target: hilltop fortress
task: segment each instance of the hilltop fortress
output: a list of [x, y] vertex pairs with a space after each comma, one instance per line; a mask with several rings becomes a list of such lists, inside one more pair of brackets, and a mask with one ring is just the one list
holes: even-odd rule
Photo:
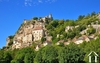
[[[49, 16], [44, 17], [37, 20], [24, 20], [23, 24], [22, 24], [16, 33], [13, 39], [12, 49], [16, 49], [14, 48], [18, 49], [16, 48], [21, 48], [29, 46], [31, 46], [33, 42], [39, 41], [38, 42], [40, 41], [42, 37], [45, 37], [47, 41], [51, 41], [47, 39], [50, 37], [47, 35], [47, 34], [45, 26], [47, 20], [52, 20], [53, 18], [51, 13]], [[7, 47], [10, 41], [9, 36], [7, 39]]]
[[[94, 40], [98, 38], [98, 35], [96, 34], [100, 34], [100, 13], [98, 14], [90, 17], [88, 16], [84, 17], [82, 21], [81, 20], [77, 23], [80, 23], [75, 25], [74, 21], [67, 21], [61, 20], [57, 21], [53, 20], [52, 14], [51, 14], [47, 16], [42, 18], [42, 17], [38, 19], [37, 17], [32, 18], [34, 19], [28, 20], [24, 20], [24, 21], [21, 25], [18, 30], [15, 34], [14, 36], [10, 36], [7, 38], [7, 42], [6, 47], [8, 49], [18, 49], [30, 46], [33, 47], [34, 47], [35, 50], [37, 50], [41, 47], [43, 46], [55, 44], [56, 45], [61, 45], [59, 44], [67, 45], [71, 42], [73, 42], [77, 44], [83, 43], [84, 41], [89, 42], [92, 40]], [[66, 23], [68, 23], [73, 24], [74, 22], [74, 25], [70, 25]], [[59, 26], [55, 27], [56, 23]], [[83, 23], [86, 25], [81, 24]], [[63, 24], [63, 25], [60, 24], [64, 23]], [[60, 33], [61, 32], [63, 33]]]

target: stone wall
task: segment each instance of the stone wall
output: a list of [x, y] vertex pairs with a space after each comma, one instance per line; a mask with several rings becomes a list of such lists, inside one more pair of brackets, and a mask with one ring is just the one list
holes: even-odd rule
[[[50, 20], [54, 19], [53, 18], [51, 14], [49, 16], [42, 18], [38, 20], [27, 20], [25, 19], [23, 23], [21, 25], [18, 30], [15, 34], [13, 40], [12, 49], [19, 48], [23, 48], [29, 46], [31, 46], [33, 42], [36, 43], [36, 42], [41, 40], [42, 37], [45, 37], [47, 34], [45, 26], [46, 23], [45, 22], [46, 19]], [[10, 41], [9, 37], [8, 39], [7, 37], [7, 42], [6, 46], [8, 46], [8, 44]], [[51, 41], [50, 40], [52, 39], [47, 37], [47, 40]], [[39, 29], [39, 27], [40, 27], [40, 28]], [[45, 34], [46, 32], [46, 35]]]
[[[42, 27], [45, 26], [42, 22], [35, 22], [35, 24], [32, 24], [32, 22], [29, 23], [28, 21], [28, 25], [26, 20], [25, 22], [24, 20], [23, 26], [21, 26], [17, 33], [15, 35], [13, 42], [14, 43], [12, 47], [14, 48], [12, 49], [17, 48], [21, 48], [32, 45], [32, 42], [39, 40], [41, 40], [41, 39], [44, 35], [44, 33], [43, 28], [38, 30], [34, 30], [35, 27], [39, 25], [40, 26]], [[38, 37], [38, 38], [37, 39], [37, 37]]]

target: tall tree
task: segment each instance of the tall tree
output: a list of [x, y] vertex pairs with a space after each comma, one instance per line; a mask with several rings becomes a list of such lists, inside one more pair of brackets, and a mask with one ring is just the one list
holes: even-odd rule
[[76, 44], [72, 43], [70, 44], [64, 48], [62, 48], [61, 51], [60, 49], [58, 54], [60, 55], [58, 55], [59, 61], [59, 63], [81, 63], [85, 61], [83, 61], [84, 57], [84, 52], [82, 51], [81, 50]]
[[93, 11], [91, 14], [91, 16], [93, 16], [97, 14]]
[[52, 46], [46, 46], [42, 51], [42, 57], [44, 61], [44, 63], [58, 63], [57, 56], [58, 56], [57, 53], [56, 49]]
[[20, 50], [17, 52], [15, 58], [10, 62], [14, 62], [15, 60], [15, 63], [27, 63], [27, 61], [30, 61], [30, 63], [34, 62], [34, 59], [35, 55], [34, 50], [28, 47], [26, 48], [24, 48]]
[[85, 16], [84, 15], [80, 15], [78, 18], [78, 20], [82, 20]]

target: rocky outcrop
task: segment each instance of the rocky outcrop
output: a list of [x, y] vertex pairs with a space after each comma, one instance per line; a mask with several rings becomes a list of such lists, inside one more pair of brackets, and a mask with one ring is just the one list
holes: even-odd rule
[[11, 46], [13, 44], [13, 40], [14, 36], [7, 36], [9, 37], [5, 40], [7, 41], [6, 46]]
[[7, 41], [6, 46], [8, 46], [10, 42], [10, 38], [9, 37], [5, 40]]
[[[13, 44], [12, 48], [14, 49], [15, 48], [21, 48], [26, 47], [32, 45], [32, 42], [36, 41], [41, 40], [42, 36], [43, 38], [44, 33], [43, 29], [44, 31], [43, 27], [43, 25], [44, 27], [43, 22], [40, 21], [36, 22], [35, 20], [31, 21], [26, 21], [26, 19], [19, 29], [15, 35], [13, 40]], [[40, 27], [42, 28], [39, 28]], [[42, 32], [41, 33], [41, 31], [42, 31]]]
[[99, 11], [97, 18], [100, 19], [100, 13]]
[[[33, 20], [35, 19], [29, 20], [24, 20], [24, 21], [21, 25], [16, 33], [13, 38], [12, 41], [13, 42], [11, 46], [12, 46], [12, 49], [14, 49], [17, 48], [15, 49], [19, 48], [23, 48], [29, 46], [31, 46], [33, 42], [36, 43], [36, 41], [40, 41], [42, 37], [46, 37], [47, 36], [46, 33], [47, 33], [46, 30], [45, 25], [47, 20], [52, 20], [53, 18], [51, 14], [50, 15], [42, 18], [38, 20]], [[9, 37], [7, 39], [7, 45], [5, 46], [9, 46], [8, 45], [11, 41]], [[47, 38], [47, 39], [48, 39], [49, 38]]]

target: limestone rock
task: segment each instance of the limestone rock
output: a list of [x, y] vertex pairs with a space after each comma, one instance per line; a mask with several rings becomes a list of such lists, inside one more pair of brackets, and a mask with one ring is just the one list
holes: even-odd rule
[[20, 27], [18, 31], [15, 35], [14, 40], [13, 38], [13, 43], [14, 43], [12, 47], [13, 49], [16, 48], [21, 48], [29, 46], [33, 45], [32, 44], [32, 42], [36, 41], [41, 40], [41, 39], [44, 35], [44, 31], [43, 26], [45, 27], [45, 25], [41, 22], [37, 22], [34, 24], [33, 25], [31, 21], [27, 22], [26, 20], [23, 25]]
[[[24, 20], [24, 22], [23, 22], [14, 36], [13, 40], [12, 49], [13, 49], [17, 48], [15, 49], [19, 48], [23, 48], [29, 46], [31, 46], [33, 42], [36, 43], [36, 41], [40, 41], [42, 37], [43, 37], [47, 36], [44, 34], [47, 33], [46, 30], [45, 26], [47, 18], [48, 20], [52, 20], [53, 18], [51, 14], [49, 16], [42, 18], [39, 20]], [[7, 47], [8, 45], [8, 44], [10, 41], [9, 37], [8, 39], [7, 37]], [[51, 38], [46, 38], [49, 40], [51, 40]]]

